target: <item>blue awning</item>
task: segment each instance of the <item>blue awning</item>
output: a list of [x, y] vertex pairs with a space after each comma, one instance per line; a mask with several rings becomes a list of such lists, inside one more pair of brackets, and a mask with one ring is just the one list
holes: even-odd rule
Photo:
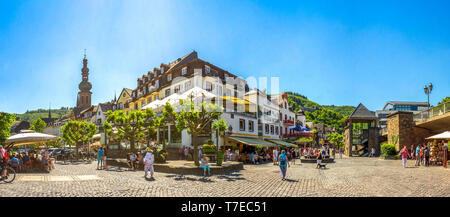
[[295, 128], [291, 128], [295, 131], [305, 132], [309, 132], [311, 131], [307, 128], [300, 126], [296, 126]]

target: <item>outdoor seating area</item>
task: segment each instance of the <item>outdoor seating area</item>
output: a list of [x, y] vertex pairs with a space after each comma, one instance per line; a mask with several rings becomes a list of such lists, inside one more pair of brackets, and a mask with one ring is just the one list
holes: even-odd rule
[[44, 154], [38, 153], [31, 153], [23, 152], [19, 154], [18, 153], [14, 153], [10, 154], [10, 158], [9, 162], [11, 166], [15, 171], [19, 173], [30, 172], [49, 172], [53, 169], [55, 168], [54, 163], [55, 163], [55, 159], [49, 157]]

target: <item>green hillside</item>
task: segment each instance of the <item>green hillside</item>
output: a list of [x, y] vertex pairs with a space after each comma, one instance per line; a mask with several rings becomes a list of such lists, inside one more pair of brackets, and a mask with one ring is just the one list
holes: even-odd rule
[[356, 107], [350, 106], [337, 106], [333, 105], [329, 106], [325, 105], [321, 105], [310, 100], [306, 97], [300, 94], [291, 92], [287, 92], [288, 96], [288, 102], [290, 106], [294, 111], [294, 112], [298, 112], [301, 108], [304, 108], [307, 122], [322, 123], [329, 127], [335, 127], [338, 132], [343, 132], [344, 128], [344, 121], [351, 113]]
[[[39, 110], [34, 110], [28, 111], [23, 114], [16, 114], [16, 119], [19, 120], [23, 120], [31, 123], [35, 120], [39, 118], [48, 118], [48, 113], [49, 113], [48, 109], [37, 109]], [[65, 116], [68, 115], [71, 110], [72, 109], [70, 109], [66, 107], [63, 107], [59, 109], [51, 109], [51, 112], [52, 118], [60, 118]]]

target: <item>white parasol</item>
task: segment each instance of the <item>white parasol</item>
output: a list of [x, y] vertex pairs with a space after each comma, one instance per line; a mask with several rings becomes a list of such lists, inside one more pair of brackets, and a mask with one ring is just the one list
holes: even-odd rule
[[444, 132], [439, 134], [426, 138], [427, 139], [437, 139], [450, 140], [450, 131], [446, 131]]
[[52, 135], [42, 133], [38, 133], [34, 131], [30, 130], [22, 130], [21, 133], [12, 136], [8, 138], [4, 143], [8, 146], [16, 146], [30, 144], [35, 144], [53, 141], [57, 140], [57, 137]]

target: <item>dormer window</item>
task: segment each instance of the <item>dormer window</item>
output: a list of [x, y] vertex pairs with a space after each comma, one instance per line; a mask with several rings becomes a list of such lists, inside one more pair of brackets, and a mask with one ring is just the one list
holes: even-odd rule
[[205, 66], [205, 72], [206, 74], [210, 74], [210, 66], [206, 65]]
[[170, 81], [172, 80], [172, 74], [168, 74], [167, 80]]
[[155, 87], [158, 88], [159, 88], [159, 80], [156, 80], [155, 83]]
[[164, 72], [164, 67], [162, 67], [161, 70], [161, 74], [165, 73]]
[[187, 67], [183, 67], [182, 69], [182, 73], [180, 74], [185, 75], [187, 74]]

